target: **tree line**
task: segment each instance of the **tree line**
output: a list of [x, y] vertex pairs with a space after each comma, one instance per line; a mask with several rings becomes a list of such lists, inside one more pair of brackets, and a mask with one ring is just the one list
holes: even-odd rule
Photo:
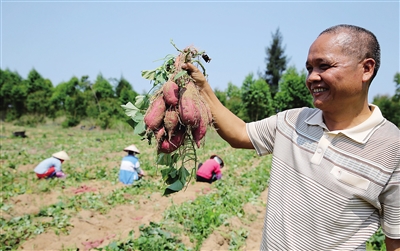
[[[102, 129], [111, 128], [115, 121], [126, 121], [128, 118], [121, 107], [129, 102], [134, 103], [135, 99], [138, 94], [127, 80], [123, 78], [109, 80], [99, 74], [94, 82], [90, 82], [88, 76], [72, 77], [69, 81], [53, 86], [50, 80], [42, 77], [40, 73], [33, 68], [25, 79], [16, 72], [0, 69], [0, 119], [20, 125], [34, 125], [45, 122], [46, 118], [53, 119], [61, 117], [65, 120], [60, 124], [64, 127], [72, 127], [80, 124], [82, 120], [90, 118]], [[225, 90], [214, 89], [215, 93], [219, 100], [230, 110], [246, 122], [258, 120], [277, 113], [283, 110], [299, 107], [313, 107], [312, 99], [305, 84], [307, 73], [303, 70], [299, 71], [293, 66], [287, 68], [288, 58], [285, 54], [285, 48], [282, 44], [283, 38], [278, 28], [272, 35], [272, 41], [265, 51], [266, 55], [265, 59], [266, 65], [265, 71], [256, 76], [252, 73], [248, 74], [240, 87], [230, 82]], [[400, 127], [400, 75], [398, 71], [394, 77], [396, 92], [394, 96], [381, 95], [375, 96], [372, 102], [380, 107], [384, 116], [395, 124]]]
[[[107, 128], [111, 119], [125, 119], [126, 115], [120, 105], [133, 102], [138, 94], [127, 80], [123, 78], [116, 80], [114, 86], [100, 74], [93, 83], [88, 81], [88, 75], [80, 78], [72, 77], [69, 81], [61, 83], [54, 87], [50, 80], [43, 78], [34, 68], [30, 71], [27, 78], [23, 79], [18, 73], [0, 69], [0, 96], [1, 102], [0, 107], [1, 117], [7, 121], [13, 121], [25, 119], [25, 123], [32, 124], [44, 122], [47, 117], [52, 119], [62, 116], [66, 117], [63, 126], [68, 127], [78, 125], [81, 120], [87, 118], [94, 118], [101, 127]], [[284, 74], [280, 90], [273, 99], [269, 86], [263, 78], [256, 79], [252, 73], [245, 78], [241, 88], [229, 83], [226, 91], [215, 90], [217, 96], [223, 104], [246, 121], [255, 120], [273, 114], [277, 111], [293, 107], [312, 105], [311, 98], [304, 84], [305, 73], [298, 73], [295, 68], [289, 68]], [[26, 117], [30, 117], [31, 121], [26, 121]]]
[[92, 118], [95, 124], [103, 128], [109, 128], [113, 120], [118, 120], [127, 119], [120, 105], [135, 99], [138, 94], [132, 87], [130, 83], [123, 78], [116, 80], [116, 85], [114, 86], [100, 74], [93, 83], [88, 80], [88, 76], [82, 76], [81, 78], [73, 77], [68, 82], [63, 82], [54, 87], [50, 80], [44, 78], [33, 68], [24, 80], [18, 73], [0, 69], [0, 113], [2, 119], [9, 122], [14, 121], [20, 125], [34, 125], [45, 122], [46, 118], [54, 119], [58, 117], [64, 117], [62, 124], [63, 127], [72, 127], [78, 125], [83, 119]]

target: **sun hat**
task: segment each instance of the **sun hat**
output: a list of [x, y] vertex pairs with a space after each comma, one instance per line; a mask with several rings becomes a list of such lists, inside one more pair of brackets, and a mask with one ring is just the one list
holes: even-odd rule
[[70, 158], [66, 152], [64, 151], [59, 151], [61, 152], [57, 152], [52, 155], [53, 157], [63, 160], [69, 160]]
[[129, 146], [125, 148], [124, 147], [124, 151], [128, 151], [126, 152], [131, 151], [139, 154], [140, 152], [137, 147], [133, 144]]
[[224, 162], [223, 162], [222, 158], [217, 155], [211, 155], [210, 159], [213, 159], [220, 164], [221, 168], [222, 167], [224, 166]]

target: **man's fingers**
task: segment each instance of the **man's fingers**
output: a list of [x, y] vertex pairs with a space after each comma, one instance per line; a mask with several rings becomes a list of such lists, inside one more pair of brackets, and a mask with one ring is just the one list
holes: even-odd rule
[[195, 72], [198, 71], [197, 66], [196, 68], [193, 64], [189, 63], [186, 63], [182, 64], [182, 69], [189, 71], [191, 74], [191, 72]]

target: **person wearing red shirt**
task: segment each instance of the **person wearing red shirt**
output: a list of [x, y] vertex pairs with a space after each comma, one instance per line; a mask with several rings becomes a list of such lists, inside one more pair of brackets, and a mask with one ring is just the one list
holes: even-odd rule
[[224, 167], [224, 163], [223, 161], [219, 156], [215, 155], [211, 155], [210, 159], [206, 160], [204, 163], [200, 163], [196, 174], [196, 181], [201, 182], [206, 182], [211, 183], [222, 178], [222, 173], [220, 169]]

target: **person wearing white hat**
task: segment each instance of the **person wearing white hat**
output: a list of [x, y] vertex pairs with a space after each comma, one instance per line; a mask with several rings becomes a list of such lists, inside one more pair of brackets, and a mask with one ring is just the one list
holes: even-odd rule
[[55, 177], [62, 178], [66, 177], [65, 173], [62, 170], [62, 164], [65, 160], [69, 160], [70, 159], [68, 155], [65, 151], [61, 151], [54, 153], [51, 157], [42, 161], [35, 167], [34, 171], [39, 179], [44, 178], [50, 178]]
[[224, 167], [224, 163], [222, 159], [222, 158], [216, 155], [211, 155], [211, 157], [203, 163], [200, 163], [198, 169], [196, 173], [196, 181], [200, 182], [204, 182], [211, 183], [222, 178], [222, 173], [220, 169]]
[[145, 175], [144, 171], [140, 168], [140, 163], [138, 158], [136, 155], [140, 153], [140, 152], [136, 146], [132, 144], [123, 150], [129, 154], [125, 156], [122, 159], [120, 167], [119, 177], [119, 181], [123, 183], [128, 185], [133, 184], [134, 181], [138, 180]]

